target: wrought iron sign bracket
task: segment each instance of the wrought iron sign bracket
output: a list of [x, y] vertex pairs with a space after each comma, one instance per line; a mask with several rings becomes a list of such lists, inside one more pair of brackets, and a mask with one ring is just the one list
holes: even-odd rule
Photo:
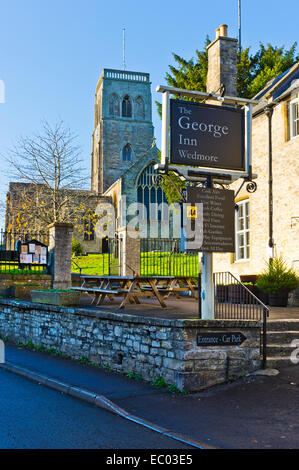
[[242, 189], [245, 184], [247, 183], [246, 188], [247, 192], [252, 193], [254, 193], [257, 189], [257, 185], [255, 181], [252, 181], [252, 178], [248, 177], [246, 178], [244, 178], [242, 183], [235, 195], [235, 197], [236, 199], [238, 195]]

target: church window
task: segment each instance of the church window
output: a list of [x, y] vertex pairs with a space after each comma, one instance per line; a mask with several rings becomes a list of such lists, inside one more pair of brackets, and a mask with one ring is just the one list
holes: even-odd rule
[[153, 177], [158, 174], [154, 168], [154, 164], [151, 164], [142, 172], [139, 178], [137, 188], [137, 194], [138, 202], [143, 204], [144, 208], [144, 214], [140, 214], [141, 218], [143, 219], [147, 218], [147, 220], [153, 219], [154, 220], [159, 220], [167, 218], [167, 213], [161, 215], [161, 211], [157, 211], [158, 207], [154, 206], [156, 210], [156, 213], [150, 213], [150, 204], [153, 203], [159, 206], [163, 203], [167, 203], [166, 196], [162, 188], [154, 184]]
[[84, 240], [87, 241], [91, 241], [95, 239], [95, 226], [94, 222], [90, 216], [84, 222]]
[[132, 117], [132, 106], [130, 98], [128, 95], [126, 95], [123, 100], [122, 103], [122, 117]]
[[114, 94], [110, 95], [109, 102], [109, 114], [112, 116], [119, 116], [120, 114], [120, 106], [119, 97], [116, 95], [118, 94], [112, 93]]
[[132, 154], [132, 150], [130, 145], [128, 144], [123, 148], [122, 155], [122, 159], [124, 162], [131, 161]]
[[143, 98], [140, 96], [138, 96], [135, 101], [135, 117], [138, 118], [144, 119], [145, 117], [145, 106]]

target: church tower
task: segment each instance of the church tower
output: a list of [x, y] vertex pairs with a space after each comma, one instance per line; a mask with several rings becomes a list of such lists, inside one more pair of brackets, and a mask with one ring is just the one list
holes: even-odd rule
[[146, 73], [124, 71], [108, 69], [104, 69], [97, 84], [95, 98], [95, 117], [94, 132], [92, 138], [91, 189], [98, 194], [102, 194], [135, 162], [146, 154], [152, 145], [153, 137], [151, 90], [150, 76]]

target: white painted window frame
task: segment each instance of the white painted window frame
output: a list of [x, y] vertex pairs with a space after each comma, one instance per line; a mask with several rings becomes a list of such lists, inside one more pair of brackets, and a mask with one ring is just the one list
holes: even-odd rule
[[[250, 201], [248, 197], [245, 199], [240, 201], [236, 203], [238, 205], [239, 209], [236, 213], [235, 218], [235, 244], [236, 248], [235, 253], [235, 262], [246, 262], [250, 261]], [[244, 234], [244, 258], [239, 257], [239, 237], [237, 236]], [[244, 222], [244, 226], [242, 230], [238, 230], [238, 221], [240, 212], [240, 206], [243, 206]], [[248, 221], [248, 225], [247, 227], [246, 212], [246, 204], [249, 205], [248, 215], [249, 213]], [[246, 240], [246, 234], [249, 233], [249, 245], [247, 245]], [[249, 256], [247, 258], [247, 252], [249, 252]]]
[[[299, 121], [299, 98], [294, 98], [296, 99], [291, 100], [289, 104], [289, 134], [290, 140], [294, 138], [298, 137], [299, 133], [295, 134], [295, 122]], [[295, 120], [294, 111], [295, 107], [296, 103], [298, 107], [298, 116]]]

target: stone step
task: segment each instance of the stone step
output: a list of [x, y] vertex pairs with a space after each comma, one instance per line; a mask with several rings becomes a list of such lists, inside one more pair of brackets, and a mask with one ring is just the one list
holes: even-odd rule
[[271, 357], [267, 357], [267, 364], [266, 362], [267, 368], [274, 369], [278, 369], [278, 370], [285, 367], [289, 367], [297, 365], [299, 365], [292, 362], [289, 357], [280, 357], [282, 356], [273, 357], [269, 356]]
[[273, 344], [283, 344], [290, 343], [294, 340], [298, 339], [298, 343], [299, 341], [299, 331], [268, 331], [267, 334], [267, 342]]
[[290, 357], [292, 353], [296, 348], [289, 343], [285, 344], [269, 344], [268, 342], [267, 347], [267, 355], [270, 357], [286, 357], [290, 358]]
[[290, 319], [286, 320], [268, 320], [267, 323], [267, 330], [272, 332], [273, 331], [299, 331], [299, 319]]

